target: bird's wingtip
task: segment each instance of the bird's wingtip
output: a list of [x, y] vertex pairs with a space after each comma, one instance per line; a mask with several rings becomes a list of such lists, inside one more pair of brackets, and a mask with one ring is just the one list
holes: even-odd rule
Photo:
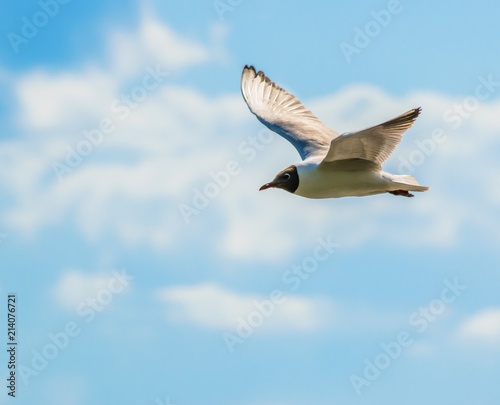
[[400, 118], [403, 120], [411, 120], [412, 122], [416, 120], [419, 116], [422, 110], [422, 108], [421, 107], [417, 107], [410, 110], [398, 117], [396, 118]]
[[243, 73], [244, 72], [249, 70], [254, 72], [255, 74], [255, 69], [253, 65], [245, 65], [243, 69]]

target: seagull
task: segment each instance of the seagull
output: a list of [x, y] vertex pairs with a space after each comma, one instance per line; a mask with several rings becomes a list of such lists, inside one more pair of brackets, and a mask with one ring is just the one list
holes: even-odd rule
[[279, 188], [303, 197], [316, 199], [352, 196], [365, 196], [388, 193], [399, 196], [413, 197], [410, 191], [425, 192], [429, 187], [420, 185], [415, 178], [409, 175], [393, 175], [382, 170], [382, 165], [400, 142], [403, 134], [410, 127], [421, 112], [421, 108], [416, 108], [383, 123], [357, 132], [339, 134], [324, 124], [293, 95], [272, 82], [261, 70], [257, 72], [253, 66], [246, 65], [242, 71], [241, 84], [242, 95], [250, 111], [267, 127], [289, 141], [297, 150], [302, 160], [280, 171], [273, 180], [260, 187], [260, 191], [272, 188]]

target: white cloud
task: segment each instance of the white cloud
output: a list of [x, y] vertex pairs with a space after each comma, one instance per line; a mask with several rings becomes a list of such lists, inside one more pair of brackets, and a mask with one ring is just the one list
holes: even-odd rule
[[[111, 272], [110, 274], [102, 273], [91, 274], [77, 269], [66, 269], [52, 289], [52, 295], [58, 304], [64, 308], [70, 310], [74, 310], [80, 304], [84, 302], [91, 297], [99, 299], [101, 293], [106, 290], [111, 294], [115, 294], [127, 290], [129, 286], [127, 279], [122, 277], [119, 272]], [[104, 297], [108, 297], [107, 293]]]
[[[68, 147], [75, 148], [85, 138], [81, 135], [76, 142], [63, 138], [31, 139], [0, 143], [0, 156], [6, 168], [0, 175], [0, 179], [17, 201], [4, 215], [4, 222], [26, 235], [36, 236], [43, 227], [69, 220], [77, 224], [85, 236], [91, 240], [97, 240], [110, 231], [123, 242], [130, 244], [146, 243], [161, 249], [171, 244], [172, 237], [186, 227], [176, 206], [181, 202], [190, 203], [189, 191], [193, 183], [202, 178], [209, 180], [208, 171], [222, 169], [218, 162], [225, 162], [228, 155], [224, 144], [218, 151], [211, 146], [224, 113], [236, 117], [242, 115], [231, 98], [223, 97], [215, 101], [189, 90], [168, 86], [154, 94], [125, 120], [116, 120], [116, 130], [104, 139], [73, 173], [65, 175], [64, 180], [59, 183], [51, 166], [54, 162], [65, 163]], [[132, 159], [123, 161], [119, 152], [132, 155]], [[200, 118], [194, 121], [188, 117], [193, 113]], [[236, 124], [230, 119], [226, 124], [231, 128]]]
[[76, 269], [69, 269], [64, 272], [56, 284], [53, 290], [54, 296], [58, 303], [67, 309], [74, 310], [78, 304], [86, 300], [89, 296], [93, 296], [101, 289], [106, 288], [109, 279], [110, 278], [103, 274], [89, 274]]
[[[328, 300], [321, 298], [306, 298], [295, 295], [285, 294], [282, 299], [271, 302], [271, 296], [265, 296], [246, 294], [240, 294], [212, 283], [193, 286], [177, 286], [162, 288], [157, 295], [158, 299], [166, 303], [167, 317], [172, 321], [190, 323], [203, 327], [224, 330], [235, 330], [239, 323], [238, 319], [247, 320], [250, 314], [258, 312], [268, 312], [270, 316], [264, 316], [263, 328], [272, 331], [306, 331], [315, 330], [325, 326], [325, 322], [332, 316], [333, 305]], [[260, 305], [268, 309], [258, 310]]]
[[[12, 80], [19, 102], [20, 127], [31, 135], [0, 142], [0, 156], [3, 166], [0, 178], [2, 188], [13, 203], [3, 210], [1, 219], [4, 224], [25, 235], [35, 237], [46, 227], [67, 223], [74, 224], [89, 241], [102, 242], [110, 236], [129, 246], [144, 244], [162, 250], [172, 247], [195, 227], [199, 238], [213, 241], [216, 254], [239, 260], [281, 261], [321, 235], [330, 234], [345, 248], [356, 247], [375, 239], [394, 246], [447, 248], [464, 240], [466, 227], [492, 233], [499, 229], [497, 180], [489, 176], [476, 177], [472, 168], [482, 167], [489, 172], [499, 171], [499, 162], [491, 151], [500, 143], [494, 135], [497, 126], [485, 127], [485, 122], [496, 122], [497, 101], [485, 102], [455, 131], [443, 119], [443, 111], [460, 101], [442, 94], [417, 92], [398, 98], [370, 85], [349, 86], [327, 97], [305, 103], [331, 126], [341, 131], [350, 131], [376, 124], [417, 105], [423, 105], [423, 112], [385, 167], [388, 172], [400, 172], [401, 160], [422, 152], [417, 141], [429, 140], [435, 127], [446, 129], [446, 139], [416, 165], [413, 175], [432, 189], [411, 200], [387, 195], [359, 199], [307, 200], [275, 189], [260, 193], [257, 188], [299, 157], [291, 145], [277, 136], [251, 159], [237, 150], [238, 145], [260, 132], [262, 127], [248, 111], [238, 92], [239, 73], [234, 76], [235, 92], [212, 98], [197, 90], [172, 84], [168, 79], [155, 89], [124, 119], [110, 109], [110, 101], [120, 97], [122, 89], [141, 82], [146, 64], [158, 60], [167, 67], [177, 69], [212, 60], [211, 49], [175, 33], [145, 11], [139, 28], [135, 32], [110, 33], [110, 64], [89, 64], [84, 70], [55, 72], [33, 71]], [[189, 225], [185, 224], [178, 209], [179, 204], [192, 202], [193, 190], [212, 182], [209, 172], [223, 170], [229, 160], [236, 160], [243, 169]], [[51, 167], [52, 162], [64, 162], [68, 146], [74, 148], [84, 139], [83, 130], [95, 129], [100, 119], [108, 117], [116, 126], [73, 173], [59, 183]]]
[[29, 129], [44, 130], [56, 128], [67, 128], [70, 124], [74, 127], [84, 127], [86, 123], [98, 120], [111, 114], [110, 104], [119, 97], [123, 87], [132, 82], [139, 82], [149, 67], [161, 67], [162, 71], [174, 71], [209, 61], [210, 51], [206, 46], [177, 34], [171, 28], [155, 19], [152, 13], [144, 8], [139, 26], [135, 32], [112, 31], [109, 35], [109, 51], [110, 57], [109, 66], [101, 66], [89, 62], [80, 70], [75, 71], [49, 72], [40, 69], [32, 71], [17, 79], [14, 88], [20, 108], [18, 119], [20, 125]]
[[[109, 108], [109, 104], [117, 92], [117, 83], [111, 75], [93, 68], [87, 68], [80, 72], [69, 72], [51, 73], [41, 70], [30, 72], [18, 79], [15, 85], [15, 89], [20, 109], [18, 119], [20, 126], [41, 131], [57, 128], [67, 128], [70, 124], [74, 127], [82, 126], [86, 122], [100, 116], [102, 112]], [[41, 132], [45, 137], [46, 132]]]
[[[410, 200], [386, 195], [367, 198], [318, 201], [299, 198], [274, 190], [258, 193], [257, 188], [298, 157], [290, 144], [278, 137], [257, 154], [251, 162], [236, 150], [238, 144], [259, 131], [261, 127], [246, 110], [238, 94], [211, 99], [194, 90], [166, 84], [156, 91], [123, 121], [115, 120], [117, 128], [76, 171], [61, 183], [56, 182], [49, 165], [55, 160], [60, 161], [65, 157], [65, 138], [29, 140], [0, 144], [0, 152], [6, 164], [3, 180], [17, 199], [17, 204], [4, 214], [4, 220], [11, 226], [29, 234], [36, 234], [42, 227], [72, 218], [88, 238], [99, 241], [109, 230], [126, 244], [146, 243], [162, 249], [175, 243], [173, 236], [187, 229], [177, 209], [179, 203], [191, 203], [194, 187], [202, 187], [211, 180], [208, 172], [222, 170], [229, 160], [237, 160], [243, 170], [194, 220], [207, 232], [213, 232], [206, 212], [217, 212], [221, 219], [217, 246], [221, 254], [238, 259], [280, 260], [308, 241], [326, 233], [332, 233], [345, 248], [359, 246], [382, 232], [387, 242], [410, 247], [427, 245], [448, 247], [460, 241], [461, 231], [466, 223], [481, 227], [491, 227], [493, 222], [479, 220], [492, 210], [496, 198], [486, 198], [473, 207], [456, 186], [471, 180], [466, 167], [460, 164], [463, 152], [449, 147], [468, 135], [459, 130], [451, 132], [444, 144], [436, 146], [435, 152], [416, 168], [414, 175], [424, 183], [431, 186], [431, 190]], [[436, 117], [427, 118], [423, 112], [424, 128], [415, 126], [387, 166], [397, 173], [399, 158], [406, 158], [416, 147], [414, 141], [428, 138], [432, 129], [444, 124]], [[399, 106], [390, 112], [373, 113], [381, 105], [398, 103], [397, 99], [379, 91], [372, 93], [361, 90], [362, 110], [380, 118], [361, 118], [363, 125], [370, 125], [400, 112]], [[354, 92], [346, 90], [330, 97], [319, 111], [334, 110], [336, 105], [345, 104], [339, 114], [346, 128], [359, 128], [355, 114], [343, 112], [361, 105]], [[480, 179], [471, 184], [478, 192], [491, 193], [491, 187]], [[481, 162], [492, 170], [499, 165], [491, 159]], [[438, 96], [436, 101], [429, 99], [429, 104], [447, 104]], [[133, 154], [130, 160], [120, 158], [123, 152]], [[486, 143], [479, 146], [483, 151], [489, 148]], [[242, 134], [238, 143], [234, 134]], [[491, 143], [495, 139], [484, 137]], [[103, 116], [109, 112], [106, 106]], [[442, 148], [450, 151], [442, 154]], [[8, 158], [15, 155], [21, 159]]]
[[[277, 137], [249, 162], [237, 151], [235, 134], [242, 134], [241, 141], [247, 139], [247, 134], [258, 133], [260, 126], [246, 110], [238, 94], [211, 99], [196, 91], [167, 84], [153, 94], [123, 121], [115, 120], [117, 127], [77, 171], [61, 183], [56, 182], [49, 165], [55, 160], [60, 161], [65, 157], [64, 138], [0, 144], [0, 154], [5, 157], [6, 167], [4, 180], [19, 202], [4, 214], [4, 220], [11, 226], [33, 235], [43, 226], [73, 218], [85, 235], [96, 241], [110, 230], [126, 244], [148, 243], [161, 249], [174, 243], [173, 236], [186, 229], [176, 205], [180, 203], [191, 203], [193, 187], [201, 187], [211, 180], [207, 172], [222, 170], [229, 160], [237, 160], [243, 170], [210, 204], [208, 211], [217, 212], [223, 220], [219, 227], [220, 240], [217, 244], [221, 254], [239, 259], [280, 260], [302, 244], [322, 234], [332, 233], [344, 247], [355, 247], [382, 233], [388, 242], [410, 246], [432, 245], [446, 247], [458, 242], [464, 225], [468, 222], [476, 226], [491, 226], [491, 222], [478, 220], [493, 209], [494, 197], [472, 207], [457, 188], [464, 181], [471, 181], [466, 170], [457, 158], [463, 158], [457, 148], [447, 147], [467, 135], [457, 130], [416, 169], [414, 175], [424, 183], [431, 185], [431, 190], [410, 200], [386, 195], [367, 198], [320, 201], [307, 200], [274, 190], [258, 193], [257, 188], [299, 157], [286, 141]], [[387, 166], [397, 172], [399, 158], [408, 156], [416, 147], [414, 141], [429, 137], [429, 129], [444, 124], [435, 118], [425, 118], [425, 128], [415, 126]], [[398, 103], [397, 99], [379, 91], [375, 92], [372, 100], [369, 92], [358, 95], [363, 102], [362, 110], [380, 118], [360, 119], [367, 126], [400, 112], [400, 108], [374, 114], [379, 105]], [[343, 101], [344, 92], [334, 95], [320, 110], [334, 110], [336, 105], [346, 104], [339, 114], [345, 121], [345, 128], [360, 128], [353, 113], [342, 113], [361, 104], [350, 90]], [[195, 220], [208, 232], [213, 232], [203, 210]], [[491, 187], [476, 181], [473, 185], [480, 192], [491, 192]], [[124, 161], [119, 157], [122, 152], [133, 154], [132, 160]], [[496, 168], [497, 162], [487, 160], [490, 169]], [[437, 101], [429, 100], [429, 104], [443, 104], [442, 97]], [[449, 148], [450, 154], [441, 153], [442, 148]], [[24, 158], [13, 160], [8, 157], [14, 155]], [[488, 148], [486, 143], [479, 146], [484, 150]]]
[[[172, 236], [184, 225], [174, 202], [181, 189], [186, 189], [217, 162], [226, 158], [218, 150], [206, 155], [203, 148], [222, 127], [233, 128], [243, 114], [243, 107], [234, 102], [235, 96], [223, 96], [216, 102], [193, 90], [174, 86], [165, 80], [147, 94], [146, 100], [142, 101], [124, 118], [110, 106], [128, 93], [122, 89], [141, 84], [147, 67], [155, 68], [158, 60], [162, 70], [184, 68], [207, 60], [210, 50], [199, 44], [183, 38], [155, 19], [146, 9], [137, 32], [127, 34], [124, 44], [137, 65], [131, 66], [118, 55], [113, 55], [110, 66], [88, 67], [79, 71], [48, 72], [36, 70], [14, 79], [13, 87], [19, 103], [18, 123], [21, 128], [41, 136], [0, 143], [0, 153], [5, 169], [0, 175], [3, 184], [17, 202], [5, 211], [4, 222], [27, 236], [36, 236], [42, 227], [67, 220], [76, 223], [87, 238], [95, 240], [110, 230], [125, 244], [145, 243], [163, 249], [171, 243]], [[102, 119], [110, 119], [115, 127], [71, 175], [67, 175], [64, 182], [57, 182], [51, 166], [55, 162], [65, 164], [69, 148], [74, 149], [86, 139], [84, 134], [96, 129]], [[124, 164], [118, 151], [131, 155], [133, 164]], [[112, 39], [111, 50], [122, 49]], [[121, 75], [120, 66], [127, 66], [127, 75]], [[185, 153], [198, 147], [199, 153]], [[177, 170], [183, 168], [181, 176]]]
[[458, 332], [460, 337], [469, 340], [491, 343], [498, 343], [500, 340], [500, 308], [493, 307], [484, 309], [467, 318], [460, 326]]
[[171, 28], [157, 20], [149, 9], [143, 8], [141, 22], [136, 32], [113, 31], [110, 35], [110, 52], [113, 69], [119, 76], [128, 76], [142, 69], [144, 65], [152, 62], [159, 63], [167, 69], [176, 70], [205, 62], [210, 59], [210, 52], [205, 46], [191, 39], [186, 38], [174, 32]]

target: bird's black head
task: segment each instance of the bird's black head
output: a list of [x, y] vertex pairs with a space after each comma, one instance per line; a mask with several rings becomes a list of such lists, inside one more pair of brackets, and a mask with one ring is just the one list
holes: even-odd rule
[[261, 191], [270, 188], [280, 188], [292, 193], [296, 191], [299, 185], [299, 178], [297, 169], [295, 165], [292, 165], [277, 174], [273, 181], [265, 184], [259, 189]]

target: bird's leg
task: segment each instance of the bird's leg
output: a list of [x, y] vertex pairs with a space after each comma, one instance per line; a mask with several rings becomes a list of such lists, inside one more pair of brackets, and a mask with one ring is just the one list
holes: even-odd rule
[[409, 198], [414, 197], [414, 195], [405, 190], [396, 190], [394, 191], [387, 191], [390, 193], [394, 195], [404, 196]]

